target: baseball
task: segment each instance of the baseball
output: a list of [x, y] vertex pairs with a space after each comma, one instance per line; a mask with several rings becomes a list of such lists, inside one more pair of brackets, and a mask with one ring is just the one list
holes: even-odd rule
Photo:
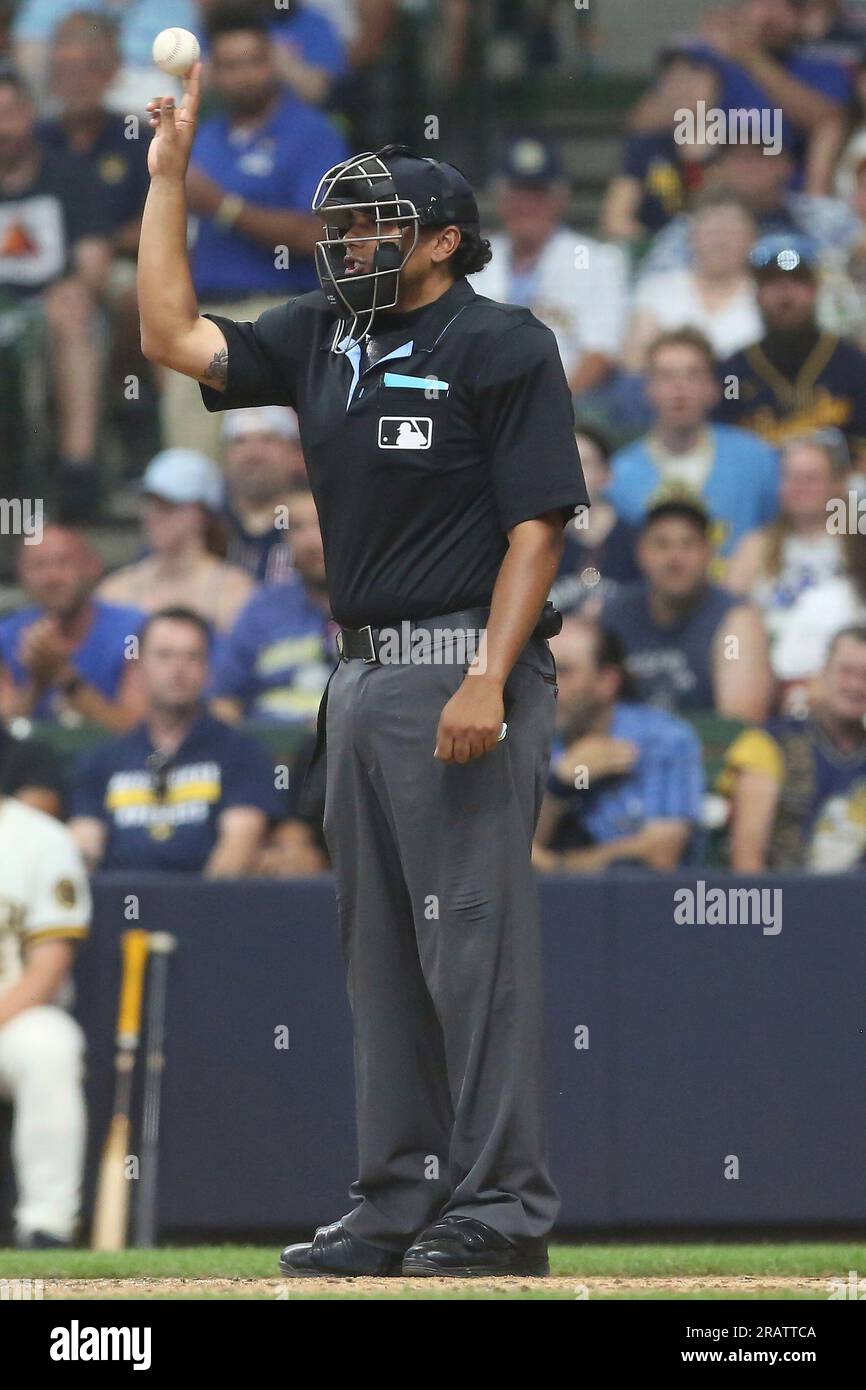
[[159, 33], [153, 43], [152, 54], [154, 62], [163, 72], [176, 77], [186, 76], [200, 57], [200, 46], [194, 34], [184, 28], [167, 28]]

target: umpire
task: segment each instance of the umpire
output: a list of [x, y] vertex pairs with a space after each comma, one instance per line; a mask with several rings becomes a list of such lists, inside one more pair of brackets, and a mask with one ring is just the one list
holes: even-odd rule
[[[265, 312], [254, 324], [199, 314], [187, 264], [184, 180], [197, 109], [199, 76], [194, 71], [179, 109], [168, 96], [151, 101], [150, 188], [143, 219], [138, 268], [143, 352], [149, 359], [196, 378], [209, 411], [270, 404], [294, 405], [324, 540], [328, 585], [341, 651], [319, 714], [326, 750], [325, 836], [331, 853], [354, 1024], [359, 1166], [351, 1213], [281, 1255], [285, 1275], [541, 1275], [548, 1271], [546, 1238], [559, 1208], [546, 1157], [541, 1043], [542, 1008], [537, 897], [530, 852], [550, 752], [556, 689], [545, 601], [561, 557], [564, 524], [587, 499], [574, 439], [570, 397], [553, 335], [529, 311], [477, 297], [465, 277], [490, 259], [472, 190], [458, 170], [395, 146], [348, 160], [323, 175], [312, 207], [321, 224], [315, 251], [322, 289]], [[252, 239], [267, 237], [267, 211], [234, 200], [223, 216]]]

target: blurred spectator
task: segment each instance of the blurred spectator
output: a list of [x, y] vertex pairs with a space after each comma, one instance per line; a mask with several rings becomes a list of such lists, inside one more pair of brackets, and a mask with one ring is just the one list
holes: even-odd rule
[[554, 332], [572, 392], [579, 395], [602, 385], [616, 368], [626, 312], [627, 270], [624, 254], [616, 247], [607, 246], [562, 224], [569, 195], [558, 153], [553, 146], [535, 138], [521, 138], [508, 146], [503, 171], [496, 185], [497, 214], [505, 231], [490, 238], [494, 258], [472, 281], [477, 293], [495, 300], [528, 306]]
[[866, 51], [866, 13], [861, 4], [847, 0], [800, 0], [798, 34], [800, 50], [804, 56], [843, 65], [853, 69]]
[[840, 536], [828, 532], [828, 502], [838, 493], [851, 465], [842, 434], [828, 429], [789, 443], [783, 452], [780, 464], [779, 514], [775, 521], [743, 536], [725, 572], [725, 587], [752, 600], [760, 609], [770, 640], [771, 662], [775, 665], [775, 649], [784, 632], [793, 624], [793, 638], [797, 640], [796, 606], [800, 597], [820, 583], [840, 573], [844, 560]]
[[836, 182], [837, 191], [860, 221], [860, 238], [853, 245], [826, 253], [821, 259], [821, 271], [818, 306], [818, 318], [821, 326], [831, 332], [851, 338], [859, 347], [866, 349], [866, 131], [861, 130], [850, 143], [838, 170]]
[[618, 635], [625, 649], [627, 667], [635, 681], [640, 699], [668, 710], [713, 710], [723, 717], [752, 720], [765, 718], [773, 694], [766, 635], [757, 609], [709, 581], [712, 548], [709, 537], [710, 520], [697, 502], [673, 500], [659, 502], [650, 510], [644, 522], [638, 548], [638, 560], [645, 577], [641, 583], [621, 590], [604, 606], [602, 621]]
[[[790, 153], [783, 148], [775, 155], [766, 155], [761, 145], [740, 144], [714, 147], [714, 153], [706, 167], [705, 184], [707, 191], [723, 189], [739, 198], [751, 212], [762, 236], [777, 233], [809, 235], [821, 255], [830, 250], [845, 251], [861, 239], [864, 232], [856, 215], [840, 198], [812, 195], [791, 190], [788, 185], [795, 168]], [[640, 266], [640, 277], [688, 266], [691, 257], [690, 220], [687, 214], [679, 214], [654, 239]]]
[[0, 801], [4, 797], [13, 797], [49, 815], [60, 817], [63, 805], [64, 783], [60, 761], [48, 745], [29, 736], [14, 736], [0, 722]]
[[335, 81], [345, 74], [347, 67], [346, 49], [340, 33], [328, 17], [307, 3], [294, 0], [288, 5], [275, 10], [273, 0], [258, 0], [257, 12], [269, 21], [268, 26], [274, 44], [276, 65], [280, 78], [303, 101], [321, 105], [328, 97]]
[[128, 729], [142, 715], [134, 663], [134, 638], [142, 622], [142, 613], [134, 606], [117, 606], [92, 595], [101, 573], [101, 561], [87, 540], [78, 532], [53, 526], [45, 528], [40, 545], [22, 545], [19, 556], [19, 579], [29, 601], [24, 609], [0, 620], [0, 716], [7, 720], [20, 716], [52, 723], [90, 722], [114, 731]]
[[220, 17], [231, 12], [263, 25], [273, 44], [273, 58], [279, 78], [303, 102], [319, 105], [327, 99], [335, 81], [346, 72], [347, 64], [346, 45], [340, 27], [333, 22], [333, 16], [322, 12], [322, 7], [304, 0], [284, 0], [278, 5], [272, 0], [198, 0], [205, 24], [206, 54], [213, 42], [213, 26], [220, 22]]
[[57, 26], [74, 13], [99, 13], [117, 25], [122, 67], [115, 79], [109, 99], [110, 108], [122, 114], [144, 110], [151, 95], [179, 87], [176, 82], [156, 68], [152, 59], [152, 42], [160, 31], [169, 27], [182, 27], [199, 34], [198, 8], [194, 0], [21, 0], [13, 27], [16, 62], [38, 90], [44, 87], [50, 41]]
[[[344, 142], [325, 117], [282, 86], [276, 69], [273, 45], [265, 21], [238, 7], [214, 10], [209, 22], [211, 80], [225, 111], [201, 122], [195, 141], [186, 184], [189, 207], [198, 224], [190, 263], [201, 312], [223, 313], [236, 320], [255, 321], [266, 308], [319, 286], [312, 259], [315, 242], [322, 236], [321, 223], [309, 210], [321, 174], [348, 155]], [[163, 428], [167, 445], [196, 448], [214, 457], [219, 440], [219, 417], [202, 410], [197, 383], [174, 372], [167, 373], [163, 399]]]
[[799, 46], [800, 0], [740, 0], [737, 4], [709, 12], [703, 18], [700, 35], [691, 51], [716, 65], [723, 84], [717, 105], [724, 110], [782, 111], [782, 136], [792, 148], [798, 165], [798, 182], [805, 178], [812, 191], [827, 191], [815, 183], [811, 161], [819, 155], [824, 142], [833, 142], [838, 122], [852, 89], [849, 68], [837, 61], [807, 56]]
[[[328, 93], [328, 106], [339, 118], [353, 148], [359, 150], [374, 148], [391, 139], [394, 126], [385, 90], [388, 79], [399, 64], [394, 42], [401, 32], [400, 0], [305, 0], [306, 9], [326, 16], [345, 45], [346, 70], [334, 80]], [[452, 83], [460, 78], [463, 56], [459, 36], [454, 33], [453, 12], [467, 10], [469, 0], [446, 0], [437, 7], [444, 32], [439, 43], [431, 46], [431, 57], [449, 67], [446, 79], [439, 87], [445, 101]], [[420, 7], [416, 5], [411, 16], [417, 22], [420, 18]], [[386, 127], [379, 138], [375, 131], [377, 123]]]
[[774, 664], [778, 679], [793, 687], [788, 693], [787, 708], [798, 711], [809, 702], [809, 690], [802, 688], [818, 675], [826, 659], [833, 637], [843, 627], [866, 622], [866, 536], [853, 529], [841, 535], [844, 572], [827, 578], [807, 589], [793, 605], [774, 651]]
[[634, 582], [640, 578], [635, 556], [637, 532], [619, 516], [615, 507], [606, 494], [610, 483], [610, 445], [605, 436], [590, 425], [579, 424], [575, 433], [587, 489], [592, 502], [591, 507], [581, 509], [565, 530], [565, 544], [559, 570], [549, 597], [561, 611], [574, 611], [588, 599], [599, 599], [609, 596], [621, 584]]
[[866, 354], [853, 344], [821, 330], [816, 320], [817, 260], [814, 245], [805, 238], [767, 237], [755, 246], [751, 258], [765, 331], [763, 339], [719, 364], [724, 387], [716, 415], [724, 422], [741, 425], [776, 445], [814, 429], [834, 426], [844, 432], [853, 452], [866, 445]]
[[71, 977], [77, 946], [88, 934], [91, 911], [90, 895], [84, 864], [68, 830], [54, 819], [12, 797], [0, 799], [0, 1097], [13, 1103], [14, 1113], [11, 1150], [17, 1196], [14, 1215], [16, 1244], [21, 1248], [46, 1249], [71, 1245], [76, 1234], [85, 1157], [86, 1117], [83, 1083], [85, 1040], [81, 1028], [66, 1010], [71, 1000]]
[[91, 868], [156, 869], [201, 873], [208, 877], [232, 877], [251, 872], [270, 821], [281, 819], [283, 807], [270, 758], [253, 739], [220, 723], [205, 711], [203, 695], [208, 676], [209, 630], [199, 615], [181, 608], [168, 608], [148, 617], [142, 630], [139, 661], [146, 706], [145, 722], [123, 737], [104, 743], [81, 760], [74, 776], [70, 828]]
[[716, 356], [724, 357], [760, 339], [762, 328], [748, 257], [757, 232], [751, 212], [734, 196], [718, 190], [702, 198], [691, 217], [691, 263], [689, 267], [645, 276], [637, 288], [632, 319], [625, 336], [623, 361], [626, 368], [637, 373], [644, 370], [648, 345], [662, 332], [687, 327], [698, 329], [707, 337]]
[[683, 488], [701, 500], [712, 520], [711, 539], [719, 555], [728, 556], [746, 533], [773, 520], [777, 512], [778, 470], [776, 453], [769, 445], [740, 428], [711, 424], [711, 414], [719, 394], [712, 351], [706, 339], [696, 330], [685, 329], [661, 335], [649, 348], [645, 389], [655, 414], [650, 434], [619, 451], [614, 457], [608, 497], [625, 521], [637, 526], [660, 489]]
[[226, 498], [223, 517], [228, 533], [227, 562], [242, 568], [258, 582], [276, 584], [288, 578], [292, 571], [291, 552], [283, 542], [286, 521], [282, 520], [292, 488], [308, 486], [296, 413], [289, 407], [266, 406], [225, 412], [222, 432], [224, 447]]
[[224, 495], [223, 480], [218, 468], [210, 459], [187, 449], [165, 450], [151, 460], [141, 480], [143, 529], [150, 552], [142, 559], [115, 572], [101, 583], [98, 596], [111, 603], [138, 604], [148, 614], [162, 608], [178, 606], [191, 608], [220, 633], [227, 632], [256, 587], [248, 574], [224, 560], [225, 538], [220, 520]]
[[44, 315], [58, 419], [58, 475], [62, 516], [71, 521], [92, 513], [96, 503], [96, 449], [100, 394], [101, 351], [93, 310], [103, 292], [110, 259], [108, 214], [91, 173], [46, 147], [37, 139], [34, 105], [21, 79], [11, 69], [0, 70], [0, 305]]
[[[122, 432], [124, 471], [128, 476], [138, 471], [148, 445], [152, 441], [156, 391], [152, 369], [142, 356], [135, 273], [141, 215], [149, 184], [147, 165], [147, 139], [140, 125], [106, 107], [106, 95], [120, 66], [114, 22], [98, 12], [72, 14], [55, 28], [49, 52], [49, 80], [55, 115], [39, 125], [40, 139], [72, 168], [84, 168], [95, 181], [104, 203], [113, 256], [105, 287], [105, 307], [110, 340], [106, 350], [108, 373], [102, 387], [105, 401]], [[131, 398], [127, 389], [130, 376], [138, 378], [139, 392]]]
[[675, 121], [684, 110], [696, 112], [700, 101], [708, 108], [716, 106], [721, 82], [714, 64], [694, 58], [690, 52], [671, 47], [662, 52], [654, 92], [654, 106], [659, 124], [653, 129], [629, 132], [624, 143], [621, 172], [610, 181], [601, 214], [601, 229], [607, 237], [638, 243], [660, 230], [677, 214], [684, 210], [692, 193], [703, 185], [705, 163], [713, 157], [716, 148], [707, 144], [679, 143], [674, 136]]
[[146, 154], [147, 140], [132, 137], [128, 118], [109, 111], [103, 101], [119, 64], [115, 24], [101, 14], [76, 13], [56, 27], [49, 48], [49, 89], [57, 114], [39, 124], [38, 135], [44, 147], [56, 152], [73, 170], [84, 166], [97, 184], [106, 213], [106, 225], [111, 234], [113, 251], [136, 256], [141, 214], [149, 185]]
[[853, 626], [838, 632], [828, 654], [820, 682], [820, 694], [808, 719], [779, 718], [739, 736], [728, 751], [723, 782], [731, 798], [731, 868], [738, 873], [807, 869], [813, 872], [842, 872], [863, 866], [866, 853], [866, 626]]
[[295, 575], [292, 581], [268, 585], [254, 594], [239, 616], [214, 665], [212, 709], [217, 716], [232, 723], [241, 718], [287, 721], [298, 724], [314, 724], [326, 681], [337, 660], [334, 639], [337, 629], [331, 618], [326, 584], [323, 548], [316, 507], [310, 490], [293, 490], [288, 501], [288, 530], [282, 532], [290, 548]]
[[550, 644], [556, 660], [558, 688], [557, 721], [548, 786], [533, 847], [533, 862], [544, 871], [598, 872], [616, 864], [634, 864], [657, 870], [671, 870], [684, 860], [700, 817], [703, 792], [702, 752], [698, 738], [686, 722], [663, 711], [636, 703], [621, 644], [612, 632], [572, 617]]

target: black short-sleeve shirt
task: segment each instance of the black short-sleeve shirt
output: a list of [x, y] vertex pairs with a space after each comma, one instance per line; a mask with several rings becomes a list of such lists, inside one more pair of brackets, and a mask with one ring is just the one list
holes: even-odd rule
[[213, 314], [229, 345], [226, 392], [201, 387], [208, 410], [286, 403], [297, 410], [308, 475], [319, 513], [333, 617], [344, 626], [385, 625], [489, 603], [512, 526], [558, 508], [565, 523], [588, 500], [575, 441], [571, 398], [553, 334], [525, 308], [499, 304], [477, 295], [463, 278], [433, 303], [409, 314], [381, 315], [372, 332], [378, 355], [370, 366], [357, 348], [342, 356], [330, 351], [336, 322], [318, 290], [265, 312], [255, 323], [239, 323]]

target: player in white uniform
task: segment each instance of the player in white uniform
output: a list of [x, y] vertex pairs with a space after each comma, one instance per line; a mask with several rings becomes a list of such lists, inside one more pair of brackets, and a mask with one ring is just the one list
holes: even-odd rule
[[15, 1106], [12, 1146], [18, 1197], [15, 1213], [16, 1239], [24, 1247], [46, 1247], [72, 1241], [78, 1216], [85, 1145], [85, 1109], [82, 1085], [84, 1038], [80, 1027], [65, 1010], [71, 992], [70, 975], [77, 943], [87, 935], [91, 906], [84, 862], [67, 829], [53, 818], [15, 799], [0, 797], [0, 1094]]

